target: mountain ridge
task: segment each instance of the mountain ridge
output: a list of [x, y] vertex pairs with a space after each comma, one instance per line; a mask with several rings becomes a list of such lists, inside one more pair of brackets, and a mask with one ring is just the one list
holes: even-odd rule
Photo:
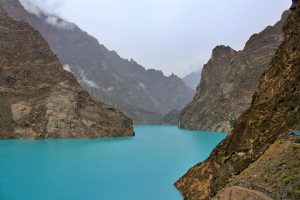
[[[163, 116], [165, 114], [174, 109], [181, 110], [192, 99], [194, 92], [186, 86], [182, 80], [178, 77], [165, 77], [162, 72], [151, 69], [147, 70], [133, 60], [122, 59], [115, 51], [110, 51], [95, 38], [75, 25], [70, 29], [63, 29], [47, 22], [49, 16], [42, 12], [37, 16], [27, 12], [17, 0], [2, 0], [2, 4], [5, 10], [13, 17], [18, 20], [23, 20], [29, 23], [35, 28], [40, 31], [58, 57], [62, 64], [66, 65], [69, 70], [75, 75], [82, 86], [96, 99], [122, 110], [129, 116], [134, 119], [135, 123], [151, 123], [157, 119], [157, 115]], [[148, 115], [150, 110], [154, 115]], [[56, 22], [62, 20], [60, 17]]]
[[211, 58], [203, 68], [201, 76], [201, 80], [193, 100], [183, 110], [180, 117], [180, 127], [183, 128], [197, 130], [206, 130], [219, 132], [230, 131], [236, 122], [238, 118], [250, 105], [252, 97], [258, 86], [260, 76], [266, 69], [270, 61], [276, 50], [282, 41], [282, 25], [288, 15], [289, 11], [285, 11], [282, 16], [282, 19], [273, 26], [269, 26], [259, 33], [252, 35], [245, 45], [243, 50], [237, 51], [228, 46], [220, 45], [213, 49]]
[[[299, 145], [290, 142], [291, 132], [300, 129], [300, 117], [299, 113], [300, 105], [300, 37], [300, 0], [294, 1], [296, 9], [294, 9], [287, 19], [283, 27], [284, 35], [284, 39], [274, 55], [266, 70], [261, 76], [259, 86], [252, 99], [251, 105], [239, 118], [233, 129], [224, 141], [223, 141], [213, 150], [208, 159], [192, 168], [182, 177], [176, 182], [176, 186], [183, 194], [186, 200], [201, 200], [214, 198], [221, 199], [228, 194], [233, 194], [232, 191], [237, 191], [237, 188], [228, 188], [227, 192], [222, 194], [222, 190], [231, 185], [235, 178], [243, 177], [248, 181], [252, 181], [252, 183], [263, 182], [275, 193], [279, 190], [274, 185], [274, 183], [285, 183], [279, 191], [283, 191], [277, 199], [290, 199], [294, 200], [299, 199], [299, 186], [297, 182], [300, 176], [299, 169]], [[265, 177], [260, 177], [255, 174], [251, 174], [249, 179], [249, 171], [254, 170], [258, 167], [261, 173], [263, 169], [265, 174], [272, 176], [272, 181]], [[272, 153], [270, 158], [269, 151], [274, 152], [272, 148], [278, 150], [281, 148], [282, 152], [291, 157], [280, 156], [281, 154]], [[293, 172], [288, 182], [283, 175]], [[224, 198], [226, 199], [234, 199], [240, 197], [235, 195]], [[291, 159], [292, 163], [287, 162], [283, 159]], [[259, 160], [259, 158], [271, 159], [269, 160]], [[274, 164], [273, 159], [279, 160]], [[288, 145], [288, 149], [283, 146]], [[252, 193], [256, 191], [252, 189]]]
[[0, 4], [0, 37], [1, 41], [0, 56], [1, 60], [0, 69], [0, 139], [36, 139], [59, 138], [85, 138], [134, 136], [133, 122], [121, 112], [100, 102], [96, 102], [86, 91], [82, 90], [74, 76], [65, 70], [51, 50], [46, 41], [41, 37], [40, 33], [31, 27], [28, 23], [15, 21], [5, 13]]

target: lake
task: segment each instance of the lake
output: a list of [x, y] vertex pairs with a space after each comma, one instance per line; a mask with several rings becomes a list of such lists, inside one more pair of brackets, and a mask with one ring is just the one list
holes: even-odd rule
[[128, 200], [183, 200], [180, 192], [173, 186], [174, 182], [192, 166], [208, 157], [213, 148], [224, 138], [227, 134], [184, 130], [179, 129], [175, 126], [157, 126], [140, 125], [135, 126], [136, 136], [131, 138], [97, 139], [55, 140], [22, 140], [0, 141], [0, 200]]

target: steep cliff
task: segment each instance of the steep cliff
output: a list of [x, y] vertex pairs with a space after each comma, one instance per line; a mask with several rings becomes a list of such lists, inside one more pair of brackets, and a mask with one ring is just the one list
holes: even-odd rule
[[182, 80], [177, 76], [165, 77], [162, 72], [154, 70], [147, 70], [133, 60], [127, 60], [122, 58], [114, 51], [109, 51], [106, 47], [102, 45], [94, 38], [74, 24], [68, 22], [54, 15], [44, 13], [35, 7], [35, 14], [27, 12], [17, 0], [0, 0], [3, 7], [8, 14], [17, 20], [22, 20], [31, 24], [35, 29], [39, 30], [66, 69], [71, 71], [77, 78], [82, 86], [96, 99], [120, 109], [133, 119], [137, 123], [157, 123], [157, 118], [161, 118], [165, 114], [174, 109], [180, 110], [188, 104], [192, 99], [194, 95], [194, 91], [186, 86]]
[[[296, 9], [291, 13], [283, 27], [284, 35], [284, 40], [270, 62], [268, 69], [264, 72], [260, 80], [259, 87], [253, 98], [250, 107], [239, 118], [232, 131], [225, 140], [216, 147], [207, 160], [191, 168], [176, 184], [183, 194], [186, 199], [208, 199], [214, 196], [237, 176], [249, 168], [250, 164], [256, 162], [262, 156], [269, 147], [276, 143], [279, 138], [287, 138], [289, 131], [300, 127], [300, 46], [300, 0], [295, 1]], [[300, 175], [300, 160], [296, 156], [295, 160], [296, 164], [291, 166], [296, 173], [293, 175], [296, 180]], [[296, 194], [284, 198], [291, 199], [300, 199]], [[271, 159], [277, 159], [280, 155], [273, 153]], [[281, 176], [272, 176], [272, 178], [277, 179], [282, 182]], [[276, 167], [279, 169], [280, 165]]]
[[266, 70], [269, 63], [276, 50], [282, 41], [282, 24], [288, 15], [288, 11], [283, 14], [282, 19], [273, 26], [269, 26], [264, 30], [258, 34], [254, 34], [245, 45], [244, 49], [240, 51], [236, 51], [229, 47], [221, 46], [216, 47], [212, 52], [212, 56], [208, 63], [203, 67], [200, 84], [197, 88], [196, 94], [192, 102], [182, 111], [180, 119], [180, 127], [190, 129], [216, 131], [230, 131], [238, 118], [250, 105], [252, 97], [258, 86], [261, 75]]
[[174, 110], [172, 110], [172, 111], [165, 115], [162, 120], [163, 124], [174, 125], [178, 125], [179, 121], [179, 119], [180, 111]]
[[14, 20], [2, 11], [0, 6], [0, 139], [27, 138], [66, 138], [91, 137], [130, 136], [134, 134], [132, 125], [132, 121], [119, 111], [101, 103], [97, 103], [92, 99], [88, 93], [81, 89], [79, 84], [72, 74], [64, 70], [57, 58], [52, 52], [50, 48], [38, 32], [25, 22], [18, 22]]

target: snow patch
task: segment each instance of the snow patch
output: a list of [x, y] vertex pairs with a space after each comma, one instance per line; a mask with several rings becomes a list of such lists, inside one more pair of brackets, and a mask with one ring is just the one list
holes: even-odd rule
[[70, 66], [68, 64], [64, 64], [66, 65], [63, 65], [63, 68], [65, 71], [72, 72]]
[[114, 87], [111, 87], [107, 88], [107, 91], [113, 91], [114, 89]]
[[142, 83], [140, 81], [139, 86], [140, 87], [143, 89], [145, 89], [147, 87]]

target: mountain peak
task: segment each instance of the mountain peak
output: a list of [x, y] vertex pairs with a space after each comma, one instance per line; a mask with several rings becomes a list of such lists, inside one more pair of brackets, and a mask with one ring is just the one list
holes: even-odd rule
[[251, 103], [251, 99], [258, 86], [260, 77], [267, 67], [273, 55], [283, 39], [282, 28], [283, 21], [273, 26], [269, 26], [261, 32], [252, 36], [246, 43], [244, 50], [240, 51], [236, 51], [228, 46], [221, 45], [214, 48], [211, 58], [207, 64], [203, 68], [200, 83], [193, 101], [182, 111], [180, 123], [183, 128], [203, 130], [220, 131], [229, 131], [241, 113], [247, 109]]
[[68, 66], [79, 82], [94, 98], [105, 103], [118, 107], [137, 122], [146, 122], [150, 119], [149, 112], [154, 113], [153, 118], [174, 109], [181, 110], [193, 97], [194, 91], [186, 86], [182, 81], [174, 81], [174, 78], [165, 76], [162, 72], [154, 69], [147, 70], [132, 59], [128, 60], [123, 58], [115, 51], [110, 51], [96, 39], [75, 25], [55, 15], [44, 13], [37, 15], [29, 13], [20, 5], [18, 1], [2, 0], [4, 9], [9, 15], [18, 20], [27, 22], [40, 32], [47, 41], [63, 65]]
[[39, 32], [26, 23], [14, 20], [5, 13], [0, 12], [0, 26], [2, 30], [0, 32], [0, 53], [2, 60], [0, 64], [0, 77], [1, 87], [0, 94], [1, 98], [0, 103], [0, 139], [12, 139], [27, 138], [34, 139], [57, 138], [75, 138], [121, 136], [129, 136], [134, 134], [132, 125], [132, 121], [119, 111], [94, 100], [86, 91], [82, 90], [74, 76], [70, 73], [65, 71], [55, 55]]

